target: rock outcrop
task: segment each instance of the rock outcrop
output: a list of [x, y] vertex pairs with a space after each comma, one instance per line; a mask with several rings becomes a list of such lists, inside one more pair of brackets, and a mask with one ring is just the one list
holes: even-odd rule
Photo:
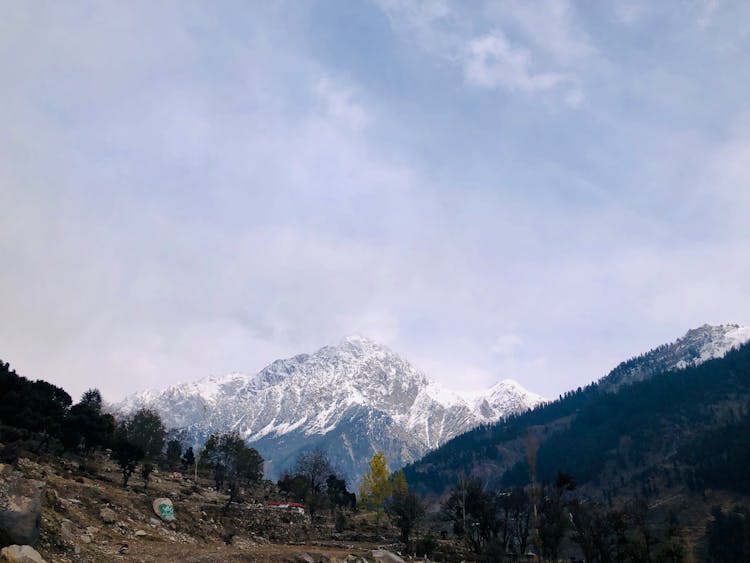
[[0, 546], [8, 546], [13, 544], [26, 545], [35, 545], [38, 540], [41, 520], [41, 493], [45, 482], [27, 479], [19, 472], [14, 470], [10, 465], [0, 464]]
[[2, 560], [8, 563], [47, 563], [35, 549], [28, 545], [11, 545], [0, 550], [0, 556]]

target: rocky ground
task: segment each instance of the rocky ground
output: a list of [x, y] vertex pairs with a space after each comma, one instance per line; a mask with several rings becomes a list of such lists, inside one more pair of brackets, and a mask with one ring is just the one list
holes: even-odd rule
[[[43, 462], [20, 458], [17, 469], [27, 478], [42, 482], [40, 534], [36, 549], [46, 562], [182, 561], [187, 562], [254, 561], [298, 561], [302, 562], [343, 561], [398, 561], [392, 557], [400, 548], [395, 531], [382, 522], [376, 525], [367, 514], [350, 515], [345, 531], [336, 534], [327, 522], [313, 526], [308, 515], [289, 510], [266, 507], [268, 500], [283, 500], [274, 486], [269, 482], [251, 491], [244, 491], [244, 503], [233, 503], [224, 515], [227, 497], [214, 491], [205, 482], [195, 483], [178, 473], [155, 473], [147, 488], [133, 475], [129, 488], [123, 488], [117, 467], [104, 456], [83, 464], [72, 459]], [[152, 501], [160, 496], [172, 499], [176, 519], [172, 522], [162, 521], [153, 510]]]

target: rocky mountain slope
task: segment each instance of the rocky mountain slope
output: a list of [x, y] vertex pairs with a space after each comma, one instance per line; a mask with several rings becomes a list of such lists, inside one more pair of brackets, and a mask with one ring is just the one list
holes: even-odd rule
[[662, 345], [644, 354], [621, 363], [599, 382], [602, 389], [612, 392], [624, 385], [647, 379], [655, 374], [682, 369], [692, 366], [696, 366], [708, 360], [724, 357], [729, 350], [737, 348], [750, 340], [750, 327], [744, 327], [734, 324], [713, 326], [705, 324], [703, 326], [690, 330], [682, 337], [671, 343]]
[[317, 446], [325, 448], [334, 462], [354, 483], [365, 472], [368, 461], [376, 451], [384, 451], [392, 469], [414, 461], [451, 438], [484, 423], [495, 422], [505, 416], [525, 410], [541, 402], [542, 398], [524, 389], [512, 380], [501, 381], [486, 393], [468, 400], [434, 383], [405, 360], [384, 346], [365, 337], [348, 337], [337, 345], [324, 347], [316, 352], [274, 362], [255, 375], [232, 374], [135, 394], [113, 406], [113, 411], [125, 415], [145, 406], [157, 410], [168, 427], [187, 443], [201, 443], [211, 432], [236, 430], [267, 459], [266, 474], [274, 478], [288, 467], [300, 451]]
[[[288, 502], [287, 496], [268, 481], [245, 487], [242, 502], [233, 502], [226, 511], [228, 496], [214, 490], [212, 479], [192, 480], [182, 474], [155, 470], [147, 487], [134, 478], [126, 489], [122, 486], [119, 468], [107, 455], [96, 453], [85, 458], [19, 458], [15, 481], [30, 479], [24, 486], [33, 489], [33, 496], [15, 495], [14, 500], [34, 500], [21, 506], [25, 517], [2, 520], [0, 527], [36, 522], [39, 538], [23, 547], [3, 548], [3, 555], [9, 552], [8, 562], [45, 562], [64, 563], [129, 561], [222, 563], [255, 561], [274, 562], [302, 561], [331, 562], [357, 561], [375, 563], [379, 560], [373, 550], [384, 544], [394, 550], [402, 549], [392, 528], [381, 525], [379, 529], [368, 523], [367, 514], [348, 515], [343, 530], [337, 534], [332, 520], [324, 512], [313, 527], [310, 515], [291, 510], [269, 506], [267, 501]], [[156, 498], [168, 498], [173, 502], [175, 519], [171, 521], [162, 520], [152, 506]], [[36, 558], [11, 558], [20, 551], [26, 554], [37, 553]], [[0, 463], [0, 488], [6, 483]]]

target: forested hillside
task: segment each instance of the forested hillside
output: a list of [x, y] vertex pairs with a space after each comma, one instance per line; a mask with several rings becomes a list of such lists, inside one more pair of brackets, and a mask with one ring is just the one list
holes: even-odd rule
[[423, 493], [439, 496], [456, 483], [460, 475], [480, 477], [493, 489], [527, 484], [530, 478], [529, 453], [534, 464], [537, 481], [552, 481], [559, 470], [574, 475], [578, 483], [606, 496], [616, 495], [619, 489], [653, 494], [660, 484], [725, 487], [739, 491], [748, 491], [747, 462], [750, 446], [742, 437], [748, 425], [748, 402], [750, 398], [750, 346], [746, 345], [724, 357], [680, 370], [666, 372], [621, 388], [616, 392], [606, 392], [597, 384], [568, 393], [555, 401], [492, 426], [482, 427], [458, 437], [406, 468], [407, 479]]

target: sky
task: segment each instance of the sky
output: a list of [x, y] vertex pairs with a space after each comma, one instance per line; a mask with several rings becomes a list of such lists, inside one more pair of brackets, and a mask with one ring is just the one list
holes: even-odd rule
[[602, 376], [620, 362], [706, 323], [750, 323], [750, 3], [717, 0], [576, 2], [355, 0], [236, 2], [0, 2], [0, 356], [22, 375], [59, 384], [75, 397], [95, 386], [112, 402], [131, 392], [232, 372], [254, 373], [275, 359], [313, 350], [355, 333], [381, 341], [450, 389], [475, 392], [508, 377], [549, 398]]

